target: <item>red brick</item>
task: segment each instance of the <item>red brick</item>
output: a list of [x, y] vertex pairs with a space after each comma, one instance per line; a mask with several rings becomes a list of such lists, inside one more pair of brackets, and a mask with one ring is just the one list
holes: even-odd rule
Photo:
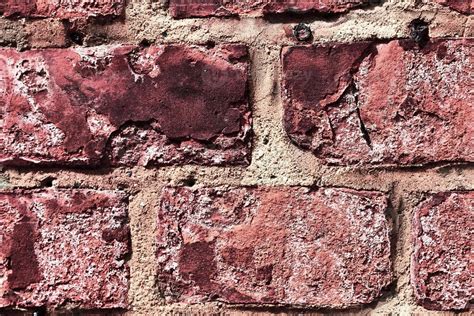
[[38, 48], [48, 48], [65, 47], [69, 44], [69, 40], [66, 27], [64, 22], [60, 20], [44, 19], [39, 19], [26, 24], [25, 25], [25, 32], [27, 33], [28, 43], [31, 47]]
[[0, 13], [7, 17], [17, 16], [24, 17], [52, 17], [64, 19], [80, 18], [96, 16], [117, 16], [123, 13], [125, 4], [125, 0], [76, 0], [72, 1], [50, 0], [3, 0], [0, 4]]
[[361, 42], [332, 44], [321, 46], [309, 46], [287, 47], [283, 50], [283, 74], [284, 126], [291, 140], [300, 147], [311, 151], [326, 163], [338, 165], [364, 164], [373, 165], [403, 165], [422, 164], [446, 161], [474, 161], [474, 130], [471, 123], [474, 119], [473, 102], [469, 77], [473, 74], [473, 40], [433, 40], [421, 48], [410, 40], [393, 41], [386, 43]]
[[0, 85], [0, 111], [4, 113], [4, 124], [0, 136], [0, 162], [16, 165], [32, 163], [42, 164], [95, 166], [106, 160], [113, 165], [162, 165], [191, 163], [211, 165], [234, 164], [246, 164], [249, 159], [250, 110], [247, 98], [247, 49], [239, 45], [227, 45], [211, 48], [172, 45], [168, 46], [154, 46], [142, 49], [130, 46], [101, 46], [93, 48], [35, 50], [22, 52], [11, 49], [0, 49], [0, 71], [4, 72]]
[[170, 0], [170, 9], [172, 16], [177, 18], [196, 17], [222, 16], [274, 14], [281, 13], [305, 13], [309, 12], [328, 13], [342, 13], [354, 8], [371, 3], [375, 3], [379, 1], [363, 0], [340, 1], [326, 0], [277, 0], [255, 1], [234, 1], [212, 0]]
[[452, 9], [465, 14], [471, 14], [474, 10], [474, 0], [434, 0], [434, 2], [444, 5]]
[[474, 296], [474, 286], [472, 277], [474, 273], [472, 245], [474, 229], [474, 191], [468, 192], [444, 192], [431, 195], [417, 206], [414, 215], [413, 236], [414, 250], [411, 269], [413, 287], [418, 302], [428, 309], [443, 310], [457, 310], [469, 308]]
[[126, 197], [118, 193], [87, 190], [49, 190], [0, 192], [0, 307], [40, 307], [45, 306], [55, 308], [125, 308], [127, 304], [128, 281], [129, 275], [126, 258], [129, 252], [129, 233]]
[[381, 295], [382, 289], [391, 282], [389, 224], [384, 213], [387, 206], [386, 198], [382, 193], [337, 189], [313, 189], [302, 187], [219, 188], [164, 188], [158, 216], [158, 235], [157, 252], [159, 283], [162, 292], [168, 302], [196, 303], [214, 300], [231, 303], [253, 303], [311, 305], [323, 307], [343, 307], [371, 302]]

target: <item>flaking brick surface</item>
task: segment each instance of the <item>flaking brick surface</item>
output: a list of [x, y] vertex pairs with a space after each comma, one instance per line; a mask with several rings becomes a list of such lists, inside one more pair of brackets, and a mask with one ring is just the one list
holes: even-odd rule
[[449, 40], [438, 39], [427, 43], [421, 47], [411, 40], [391, 41], [386, 43], [361, 42], [332, 44], [309, 47], [285, 47], [282, 55], [283, 71], [284, 124], [289, 137], [299, 147], [310, 150], [325, 163], [341, 165], [363, 164], [372, 165], [416, 165], [447, 161], [456, 162], [474, 162], [474, 130], [471, 123], [474, 119], [473, 103], [474, 98], [470, 91], [472, 83], [469, 79], [474, 72], [473, 63], [473, 41], [469, 39]]
[[206, 165], [245, 164], [249, 162], [251, 118], [247, 97], [247, 48], [240, 45], [226, 45], [212, 49], [174, 45], [155, 46], [142, 49], [135, 46], [118, 45], [89, 48], [35, 50], [20, 53], [12, 49], [0, 49], [0, 62], [4, 80], [0, 81], [0, 109], [4, 115], [0, 145], [0, 162], [14, 165], [37, 164], [55, 165], [96, 166], [100, 164], [123, 165], [163, 165], [193, 163]]
[[474, 192], [442, 192], [428, 196], [425, 200], [420, 203], [415, 210], [413, 236], [414, 250], [411, 269], [414, 291], [419, 303], [429, 309], [442, 310], [462, 310], [469, 309], [474, 296], [473, 273], [473, 259], [472, 246], [474, 234]]
[[386, 219], [387, 199], [382, 193], [334, 189], [311, 189], [302, 187], [250, 188], [204, 188], [196, 189], [184, 188], [165, 188], [162, 193], [157, 222], [158, 231], [157, 248], [158, 280], [166, 300], [170, 302], [196, 303], [210, 301], [220, 301], [230, 303], [290, 304], [337, 308], [369, 303], [381, 296], [384, 288], [390, 284], [392, 274], [390, 258], [390, 222]]
[[127, 308], [128, 301], [129, 276], [127, 258], [130, 253], [130, 242], [126, 196], [120, 193], [85, 190], [54, 189], [48, 190], [18, 190], [0, 192], [0, 307], [34, 307], [96, 309]]

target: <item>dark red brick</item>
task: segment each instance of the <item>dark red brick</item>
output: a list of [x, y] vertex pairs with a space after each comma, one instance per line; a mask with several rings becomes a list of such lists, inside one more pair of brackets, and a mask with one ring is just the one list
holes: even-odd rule
[[369, 4], [379, 2], [372, 0], [344, 0], [340, 1], [328, 0], [294, 0], [290, 1], [286, 0], [247, 1], [201, 0], [170, 0], [170, 9], [172, 16], [177, 18], [196, 17], [223, 16], [246, 15], [259, 15], [283, 13], [305, 13], [309, 12], [328, 13], [342, 13], [354, 8]]
[[413, 236], [414, 250], [411, 269], [414, 291], [418, 302], [428, 309], [441, 310], [458, 310], [470, 308], [474, 295], [474, 286], [472, 277], [474, 273], [472, 245], [474, 229], [474, 191], [468, 192], [444, 192], [431, 195], [417, 206], [414, 215]]
[[120, 193], [85, 190], [17, 190], [0, 193], [0, 307], [22, 307], [81, 308], [85, 309], [100, 308], [126, 308], [129, 282], [129, 275], [126, 258], [130, 250], [129, 232], [126, 197]]
[[76, 0], [72, 1], [68, 0], [64, 1], [58, 0], [2, 0], [0, 4], [0, 13], [7, 17], [32, 17], [36, 18], [41, 17], [53, 17], [63, 19], [82, 18], [96, 16], [117, 16], [123, 13], [125, 4], [125, 0]]
[[16, 165], [31, 163], [59, 165], [78, 165], [93, 166], [107, 160], [113, 165], [158, 165], [191, 163], [211, 165], [234, 164], [244, 164], [248, 162], [250, 149], [249, 132], [250, 128], [250, 111], [247, 98], [247, 49], [239, 45], [223, 45], [211, 49], [176, 45], [166, 46], [154, 46], [142, 49], [130, 46], [101, 46], [93, 48], [34, 50], [21, 52], [11, 49], [0, 49], [0, 70], [3, 74], [0, 84], [0, 107], [4, 122], [0, 137], [0, 163]]
[[474, 161], [474, 130], [471, 123], [474, 119], [473, 102], [469, 78], [473, 73], [473, 40], [433, 40], [421, 48], [410, 40], [392, 41], [388, 43], [377, 43], [367, 42], [331, 44], [320, 46], [285, 47], [283, 51], [283, 74], [284, 126], [291, 140], [300, 147], [311, 151], [326, 163], [340, 165], [364, 164], [373, 165], [401, 165], [424, 164], [445, 161]]
[[434, 2], [444, 5], [452, 9], [465, 14], [470, 14], [474, 12], [474, 0], [434, 0]]
[[343, 307], [373, 302], [391, 281], [390, 244], [389, 237], [390, 225], [384, 213], [387, 207], [386, 197], [382, 193], [339, 189], [313, 189], [302, 187], [183, 188], [164, 188], [158, 215], [158, 232], [157, 253], [159, 284], [167, 302], [197, 303], [207, 301], [219, 301], [231, 303], [252, 303], [310, 305], [325, 307]]

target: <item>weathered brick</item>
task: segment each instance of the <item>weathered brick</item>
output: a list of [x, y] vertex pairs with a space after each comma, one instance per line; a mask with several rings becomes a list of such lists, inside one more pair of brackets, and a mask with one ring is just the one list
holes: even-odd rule
[[431, 195], [417, 206], [414, 215], [413, 236], [414, 250], [411, 269], [413, 287], [418, 302], [428, 309], [443, 310], [454, 310], [465, 309], [469, 307], [474, 297], [473, 273], [474, 273], [472, 245], [474, 238], [474, 192], [444, 192]]
[[77, 0], [71, 1], [49, 0], [2, 0], [0, 4], [0, 15], [2, 14], [7, 17], [13, 17], [17, 16], [24, 17], [51, 17], [63, 19], [80, 18], [96, 16], [117, 16], [123, 13], [125, 4], [125, 0]]
[[158, 213], [158, 233], [157, 252], [159, 283], [161, 291], [169, 302], [195, 303], [214, 300], [232, 303], [253, 303], [309, 305], [329, 307], [342, 307], [372, 302], [391, 281], [389, 224], [384, 213], [387, 206], [386, 197], [382, 193], [339, 189], [313, 189], [302, 187], [285, 187], [195, 188], [164, 188]]
[[129, 252], [129, 232], [126, 196], [119, 193], [86, 190], [48, 189], [27, 191], [19, 190], [0, 192], [0, 307], [41, 307], [45, 306], [55, 308], [127, 308], [128, 279], [129, 275], [126, 258]]
[[421, 48], [411, 40], [398, 40], [387, 43], [364, 42], [331, 44], [322, 46], [285, 47], [282, 55], [283, 69], [284, 124], [287, 133], [293, 142], [302, 148], [310, 150], [326, 163], [339, 165], [364, 164], [379, 165], [383, 164], [394, 165], [422, 164], [445, 161], [474, 161], [474, 130], [471, 123], [474, 119], [472, 86], [469, 78], [474, 72], [472, 59], [474, 52], [472, 39], [458, 40], [440, 40], [430, 41]]
[[223, 16], [246, 15], [260, 15], [292, 12], [290, 13], [305, 13], [309, 12], [330, 13], [342, 13], [354, 8], [373, 3], [377, 3], [377, 0], [349, 0], [345, 1], [321, 0], [294, 0], [290, 1], [286, 0], [244, 1], [203, 0], [202, 0], [170, 0], [170, 11], [173, 17], [179, 18], [196, 17]]
[[452, 9], [465, 14], [471, 14], [474, 10], [474, 0], [434, 0], [435, 3], [440, 3], [438, 4], [444, 5]]
[[38, 48], [47, 48], [66, 47], [69, 42], [67, 30], [63, 21], [55, 19], [38, 19], [26, 24], [24, 29], [27, 34], [28, 43], [31, 47]]
[[250, 149], [249, 133], [250, 127], [250, 111], [247, 98], [247, 49], [242, 45], [225, 45], [211, 48], [170, 45], [166, 46], [154, 46], [141, 49], [131, 46], [102, 46], [91, 48], [34, 50], [21, 52], [11, 49], [0, 49], [0, 111], [3, 115], [3, 127], [0, 133], [0, 163], [16, 165], [31, 163], [59, 165], [79, 165], [92, 166], [108, 160], [113, 165], [157, 165], [190, 163], [214, 165], [231, 164], [244, 164], [248, 162]]

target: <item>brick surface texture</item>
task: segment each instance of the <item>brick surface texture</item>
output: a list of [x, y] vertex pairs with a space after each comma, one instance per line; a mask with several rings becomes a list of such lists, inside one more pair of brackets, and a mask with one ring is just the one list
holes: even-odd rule
[[0, 0], [0, 315], [292, 315], [296, 314], [361, 315], [471, 315], [474, 311], [474, 257], [472, 253], [474, 196], [474, 0]]
[[461, 12], [461, 13], [470, 14], [474, 11], [474, 1], [470, 0], [437, 0], [433, 1], [435, 2], [448, 7], [454, 10]]
[[371, 165], [388, 164], [403, 165], [422, 164], [443, 161], [474, 161], [474, 130], [471, 123], [474, 119], [473, 103], [474, 97], [470, 91], [471, 83], [468, 79], [473, 73], [474, 40], [437, 40], [429, 43], [421, 49], [410, 41], [393, 41], [381, 44], [368, 42], [285, 48], [283, 52], [283, 87], [285, 102], [284, 122], [287, 133], [294, 143], [303, 148], [310, 150], [327, 163], [341, 165], [361, 163]]
[[163, 293], [168, 300], [184, 302], [202, 302], [208, 300], [218, 300], [231, 303], [262, 303], [307, 304], [325, 307], [340, 307], [372, 302], [391, 281], [389, 223], [384, 212], [387, 206], [386, 196], [378, 193], [336, 189], [280, 188], [267, 189], [241, 188], [206, 188], [202, 189], [168, 188], [163, 191], [161, 204], [158, 213], [158, 261]]
[[412, 280], [416, 297], [420, 303], [430, 309], [448, 310], [453, 309], [464, 309], [468, 307], [474, 297], [473, 272], [473, 259], [472, 246], [474, 227], [474, 191], [468, 192], [444, 192], [432, 195], [422, 202], [415, 210], [413, 238], [414, 246], [414, 253], [412, 259]]
[[88, 190], [40, 190], [30, 191], [16, 190], [0, 193], [0, 307], [35, 307], [48, 306], [76, 308], [121, 308], [127, 306], [128, 268], [125, 261], [129, 251], [129, 229], [127, 223], [127, 205], [125, 196], [115, 193], [106, 193]]
[[11, 17], [15, 16], [36, 18], [41, 17], [52, 17], [66, 19], [82, 17], [101, 16], [116, 16], [123, 13], [125, 2], [124, 0], [3, 0], [0, 4], [0, 15], [2, 12], [4, 16]]
[[1, 87], [0, 105], [4, 114], [4, 124], [1, 132], [0, 161], [12, 164], [38, 163], [43, 164], [92, 166], [105, 160], [114, 165], [150, 165], [193, 163], [215, 165], [224, 163], [245, 164], [249, 159], [248, 131], [250, 127], [250, 115], [246, 94], [247, 53], [245, 46], [229, 45], [209, 50], [204, 48], [177, 46], [155, 46], [141, 50], [131, 46], [107, 46], [79, 49], [56, 49], [18, 53], [12, 49], [0, 49], [0, 60], [5, 78]]

